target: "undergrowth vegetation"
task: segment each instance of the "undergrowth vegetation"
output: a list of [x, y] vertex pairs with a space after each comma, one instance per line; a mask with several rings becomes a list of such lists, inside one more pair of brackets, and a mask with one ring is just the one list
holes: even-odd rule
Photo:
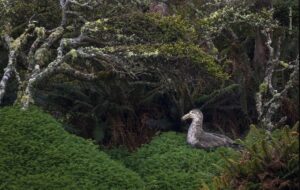
[[122, 162], [129, 168], [138, 173], [145, 182], [146, 188], [152, 190], [158, 189], [187, 190], [194, 190], [199, 189], [202, 185], [211, 183], [211, 179], [220, 173], [226, 162], [222, 157], [225, 156], [233, 159], [238, 157], [238, 153], [229, 148], [219, 148], [214, 151], [208, 152], [204, 150], [194, 149], [187, 145], [185, 134], [172, 132], [166, 132], [154, 138], [149, 144], [145, 144], [135, 152], [129, 155], [123, 149], [119, 149], [119, 151], [113, 150], [108, 152], [113, 159], [118, 159]]
[[33, 108], [28, 111], [21, 111], [20, 108], [1, 108], [0, 115], [1, 120], [0, 125], [0, 189], [6, 190], [13, 189], [89, 189], [143, 189], [143, 182], [139, 176], [130, 170], [125, 168], [121, 164], [111, 160], [106, 154], [98, 150], [97, 147], [90, 142], [69, 134], [62, 128], [60, 124], [47, 114], [43, 113], [38, 109]]
[[299, 175], [299, 124], [297, 124], [292, 128], [287, 127], [274, 131], [271, 136], [268, 136], [264, 130], [258, 129], [253, 125], [244, 143], [246, 148], [242, 156], [239, 160], [226, 159], [228, 163], [224, 172], [222, 175], [214, 180], [214, 189], [243, 189], [247, 190], [264, 189], [272, 190], [277, 189], [299, 189], [299, 181], [298, 183]]
[[[56, 0], [0, 0], [0, 190], [21, 189], [77, 189], [148, 190], [244, 189], [299, 189], [299, 146], [299, 130], [297, 126], [291, 128], [299, 119], [299, 5], [297, 0], [214, 0]], [[258, 125], [261, 129], [252, 126], [244, 142], [244, 149], [240, 152], [224, 147], [209, 151], [193, 148], [187, 145], [185, 128], [180, 117], [195, 107], [203, 112], [204, 129], [221, 132], [229, 137], [244, 138], [251, 124]], [[81, 139], [73, 134], [93, 141]], [[95, 144], [105, 148], [99, 150]]]
[[298, 181], [299, 177], [299, 141], [298, 124], [291, 128], [278, 129], [268, 136], [265, 130], [251, 126], [248, 134], [244, 140], [239, 143], [243, 143], [244, 149], [240, 153], [228, 148], [219, 148], [210, 152], [189, 147], [186, 143], [184, 134], [172, 132], [167, 132], [155, 137], [150, 143], [144, 145], [134, 153], [129, 153], [124, 147], [111, 149], [107, 151], [111, 158], [122, 162], [129, 168], [140, 174], [146, 185], [146, 189], [198, 189], [207, 190], [240, 189], [244, 190], [253, 189], [298, 189], [299, 185]]
[[298, 124], [291, 128], [286, 128], [274, 131], [269, 137], [264, 130], [252, 126], [249, 133], [243, 142], [245, 148], [241, 153], [229, 148], [224, 147], [209, 151], [192, 148], [186, 143], [186, 137], [185, 133], [165, 132], [155, 136], [149, 144], [145, 144], [134, 152], [129, 152], [124, 148], [104, 149], [108, 156], [90, 141], [85, 140], [65, 132], [62, 126], [49, 115], [36, 108], [32, 108], [27, 111], [23, 111], [18, 107], [0, 108], [0, 116], [1, 120], [0, 127], [0, 185], [0, 189], [129, 189], [145, 189], [149, 190], [164, 189], [180, 190], [213, 189], [296, 189], [300, 187], [297, 181], [299, 177], [299, 139]]

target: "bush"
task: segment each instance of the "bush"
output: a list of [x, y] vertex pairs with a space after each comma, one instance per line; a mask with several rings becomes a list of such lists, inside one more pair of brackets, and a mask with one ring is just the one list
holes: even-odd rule
[[291, 129], [285, 128], [274, 131], [269, 139], [266, 138], [266, 134], [264, 130], [258, 129], [253, 125], [245, 141], [246, 151], [244, 151], [241, 159], [236, 161], [232, 160], [228, 160], [228, 165], [222, 175], [214, 180], [214, 185], [216, 189], [259, 189], [299, 189], [299, 181], [298, 183], [299, 175], [299, 132], [298, 125]]
[[228, 148], [219, 148], [214, 151], [208, 152], [204, 150], [192, 148], [186, 144], [185, 134], [180, 134], [173, 132], [168, 132], [156, 137], [150, 144], [143, 145], [139, 150], [128, 157], [123, 161], [127, 166], [137, 172], [145, 181], [147, 189], [164, 189], [193, 190], [198, 189], [201, 185], [210, 181], [213, 176], [217, 175], [225, 163], [225, 160], [222, 158], [221, 153], [228, 157], [235, 157], [237, 153], [233, 150]]
[[129, 151], [127, 147], [123, 146], [118, 146], [120, 147], [104, 148], [102, 149], [105, 153], [109, 155], [111, 159], [116, 160], [120, 162], [123, 162], [125, 158], [128, 158], [126, 157], [130, 156], [131, 152]]
[[140, 177], [135, 173], [123, 167], [120, 163], [110, 160], [106, 154], [99, 151], [93, 143], [71, 135], [64, 131], [60, 124], [47, 114], [43, 113], [38, 109], [32, 108], [28, 111], [22, 111], [18, 108], [6, 108], [0, 109], [0, 116], [1, 120], [0, 125], [0, 189], [10, 190], [11, 189], [101, 189], [105, 190], [110, 189], [143, 189], [143, 183]]

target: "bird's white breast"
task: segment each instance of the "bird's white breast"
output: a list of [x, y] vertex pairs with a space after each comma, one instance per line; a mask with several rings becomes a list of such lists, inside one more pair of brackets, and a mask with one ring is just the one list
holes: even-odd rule
[[196, 137], [197, 127], [194, 123], [193, 121], [188, 130], [187, 139], [187, 143], [192, 145], [196, 144], [198, 140], [197, 139]]

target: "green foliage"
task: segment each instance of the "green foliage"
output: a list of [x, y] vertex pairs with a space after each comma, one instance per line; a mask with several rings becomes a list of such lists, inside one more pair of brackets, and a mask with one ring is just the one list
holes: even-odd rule
[[[109, 138], [113, 123], [118, 123], [125, 127], [117, 131], [117, 141], [126, 141], [132, 143], [142, 143], [148, 140], [150, 135], [141, 136], [142, 116], [150, 115], [148, 119], [159, 121], [166, 118], [169, 122], [178, 124], [180, 116], [186, 111], [196, 106], [206, 106], [211, 110], [205, 110], [209, 119], [214, 119], [213, 123], [221, 123], [229, 129], [243, 128], [251, 120], [256, 117], [254, 94], [258, 89], [256, 73], [252, 67], [256, 30], [261, 27], [275, 28], [277, 22], [273, 17], [279, 20], [286, 28], [289, 24], [288, 9], [291, 2], [293, 10], [293, 33], [295, 39], [283, 39], [281, 56], [289, 58], [284, 60], [287, 64], [291, 61], [298, 49], [298, 37], [297, 33], [298, 9], [296, 0], [288, 1], [274, 0], [274, 10], [258, 10], [253, 6], [256, 2], [247, 0], [235, 1], [227, 1], [171, 0], [165, 1], [170, 9], [170, 16], [162, 17], [158, 15], [147, 13], [151, 0], [104, 0], [100, 1], [92, 0], [91, 3], [102, 2], [92, 10], [75, 4], [68, 8], [67, 26], [63, 37], [68, 38], [76, 37], [81, 31], [85, 41], [83, 45], [68, 47], [67, 41], [63, 52], [70, 51], [72, 67], [83, 72], [94, 73], [104, 80], [88, 83], [60, 76], [49, 80], [46, 85], [34, 86], [40, 90], [36, 95], [35, 102], [40, 105], [45, 104], [52, 110], [61, 114], [63, 118], [72, 118], [67, 121], [69, 125], [74, 124], [80, 135], [87, 137], [93, 137], [98, 143], [102, 143]], [[12, 0], [0, 0], [0, 23], [0, 27], [11, 27], [13, 37], [17, 37], [24, 28], [33, 14], [32, 21], [37, 21], [36, 26], [46, 27], [46, 31], [36, 30], [37, 36], [49, 35], [50, 30], [58, 26], [61, 18], [61, 11], [59, 7], [59, 1], [33, 0], [22, 1]], [[43, 70], [56, 55], [59, 39], [49, 50], [41, 48], [35, 54], [35, 60]], [[25, 56], [36, 36], [31, 36], [17, 59], [18, 69], [22, 78], [27, 79]], [[88, 48], [106, 53], [104, 58], [89, 60], [80, 57], [72, 48], [84, 49]], [[14, 101], [13, 95], [7, 93], [4, 102], [8, 104]], [[8, 85], [8, 91], [17, 91], [17, 81], [12, 85]], [[7, 63], [6, 55], [2, 57], [2, 44], [0, 50], [0, 62]], [[143, 141], [129, 138], [133, 133], [141, 139], [148, 139]], [[239, 85], [238, 90], [230, 90], [233, 84]], [[278, 83], [280, 87], [287, 77], [283, 77]], [[261, 86], [260, 90], [264, 91], [265, 86]], [[11, 26], [6, 26], [6, 22], [10, 22]], [[280, 34], [276, 30], [274, 37]], [[280, 77], [274, 75], [275, 81]], [[49, 99], [43, 98], [41, 94], [45, 95]], [[6, 67], [0, 63], [0, 68]]]
[[[139, 45], [127, 46], [111, 47], [98, 49], [98, 51], [102, 51], [105, 53], [110, 53], [121, 57], [128, 60], [129, 59], [136, 61], [142, 61], [146, 64], [155, 63], [160, 62], [159, 67], [164, 66], [161, 64], [171, 63], [171, 64], [175, 62], [183, 64], [188, 60], [190, 62], [190, 66], [199, 71], [207, 75], [211, 75], [216, 77], [220, 79], [228, 79], [228, 74], [224, 72], [221, 66], [215, 61], [214, 57], [205, 52], [200, 46], [193, 44], [189, 42], [184, 42], [180, 41], [173, 43], [168, 44], [166, 43], [157, 45], [155, 44], [151, 45], [137, 44]], [[147, 65], [144, 66], [147, 67]]]
[[[215, 57], [206, 52], [197, 42], [198, 34], [191, 23], [179, 16], [162, 17], [158, 15], [146, 13], [130, 12], [129, 14], [117, 15], [107, 18], [101, 18], [95, 21], [86, 22], [81, 29], [82, 36], [86, 36], [89, 40], [93, 42], [93, 46], [87, 46], [80, 48], [89, 54], [104, 55], [106, 62], [102, 58], [90, 61], [82, 59], [70, 49], [73, 61], [78, 63], [78, 70], [83, 70], [96, 72], [98, 71], [107, 73], [114, 72], [113, 76], [108, 79], [104, 79], [95, 83], [84, 84], [76, 81], [62, 83], [61, 80], [66, 81], [66, 78], [59, 78], [59, 85], [49, 85], [47, 96], [57, 101], [53, 104], [49, 99], [45, 101], [49, 106], [58, 105], [60, 110], [66, 111], [76, 119], [80, 117], [88, 122], [89, 132], [83, 132], [85, 137], [93, 137], [99, 142], [108, 139], [115, 134], [117, 141], [126, 141], [138, 145], [146, 140], [131, 140], [130, 133], [141, 137], [138, 133], [143, 115], [154, 110], [161, 110], [162, 113], [157, 114], [150, 119], [160, 120], [165, 117], [169, 122], [178, 122], [181, 113], [191, 108], [193, 101], [191, 97], [194, 91], [198, 93], [203, 89], [212, 86], [210, 82], [199, 84], [204, 78], [214, 82], [228, 79], [228, 75], [223, 70], [222, 66], [216, 61]], [[119, 122], [125, 127], [113, 134], [112, 124]], [[50, 81], [55, 84], [58, 79], [56, 78]], [[115, 65], [117, 72], [110, 65]], [[109, 126], [105, 130], [103, 126]], [[55, 86], [60, 86], [58, 90]], [[117, 70], [122, 67], [121, 71]]]
[[38, 21], [40, 25], [49, 28], [56, 26], [60, 19], [60, 12], [59, 5], [56, 0], [29, 0], [25, 1], [11, 0], [0, 0], [0, 10], [1, 8], [0, 17], [1, 17], [0, 24], [0, 32], [1, 32], [3, 24], [9, 22], [13, 28], [13, 32], [19, 33], [23, 29], [25, 28], [30, 18], [33, 20]]
[[291, 6], [292, 10], [292, 23], [294, 28], [295, 26], [298, 30], [299, 24], [298, 26], [299, 20], [299, 1], [295, 0], [290, 0], [286, 1], [280, 0], [274, 0], [274, 16], [280, 23], [282, 25], [288, 28], [290, 20], [289, 19], [289, 9]]
[[[102, 43], [110, 45], [103, 48], [99, 48], [98, 51], [101, 51], [121, 57], [122, 56], [127, 59], [129, 57], [150, 57], [149, 60], [145, 59], [142, 62], [151, 62], [151, 58], [160, 55], [160, 58], [165, 59], [177, 59], [186, 58], [195, 63], [205, 63], [208, 65], [216, 65], [214, 59], [206, 53], [199, 46], [194, 44], [196, 37], [196, 33], [194, 27], [185, 20], [178, 16], [163, 17], [153, 14], [146, 14], [137, 13], [128, 15], [106, 19], [100, 19], [94, 22], [89, 22], [84, 25], [82, 29], [82, 33]], [[208, 70], [215, 71], [221, 69], [208, 66]]]
[[223, 71], [221, 66], [217, 64], [213, 57], [207, 53], [204, 52], [203, 49], [196, 45], [179, 42], [171, 45], [165, 44], [161, 46], [158, 50], [165, 57], [169, 57], [186, 58], [192, 62], [192, 63], [199, 64], [200, 68], [197, 69], [201, 69], [201, 67], [205, 67], [208, 72], [209, 73], [217, 77], [225, 79], [229, 76]]
[[195, 40], [196, 34], [194, 27], [185, 20], [178, 16], [162, 17], [158, 15], [152, 14], [133, 13], [131, 14], [126, 14], [122, 16], [115, 17], [102, 19], [99, 19], [93, 22], [87, 22], [82, 29], [82, 32], [90, 37], [94, 38], [101, 43], [107, 43], [111, 45], [121, 44], [123, 45], [128, 44], [145, 43], [149, 42], [156, 43], [168, 43], [180, 40]]
[[237, 84], [233, 84], [221, 89], [217, 90], [212, 93], [208, 95], [204, 95], [195, 100], [195, 103], [198, 105], [206, 103], [204, 104], [208, 105], [211, 104], [217, 101], [217, 100], [221, 100], [225, 98], [226, 96], [230, 96], [230, 95], [235, 93], [240, 87], [241, 86]]
[[223, 160], [221, 154], [223, 154], [230, 158], [238, 156], [234, 150], [227, 148], [220, 148], [214, 151], [210, 152], [198, 149], [194, 149], [187, 145], [185, 137], [187, 135], [173, 132], [167, 132], [156, 137], [148, 144], [143, 145], [139, 150], [123, 160], [126, 166], [139, 173], [144, 181], [145, 181], [147, 189], [178, 189], [193, 190], [197, 189], [202, 185], [210, 181], [212, 177], [218, 174], [225, 163], [225, 160]]
[[21, 111], [19, 107], [8, 108], [0, 109], [0, 116], [1, 120], [0, 127], [0, 185], [0, 189], [104, 189], [143, 189], [143, 182], [137, 174], [125, 168], [117, 162], [110, 160], [107, 155], [99, 151], [93, 143], [71, 135], [64, 131], [60, 124], [47, 114], [41, 112], [39, 109], [33, 108], [27, 111]]
[[293, 129], [285, 128], [274, 131], [271, 136], [268, 136], [264, 130], [258, 129], [254, 126], [251, 127], [249, 134], [245, 140], [246, 152], [245, 150], [240, 160], [235, 161], [235, 160], [226, 159], [228, 163], [225, 171], [220, 177], [215, 179], [214, 184], [216, 189], [291, 189], [298, 189], [299, 185], [298, 181], [299, 177], [299, 129], [297, 124]]
[[111, 158], [111, 159], [120, 161], [121, 162], [122, 162], [127, 159], [126, 158], [130, 156], [131, 153], [130, 153], [126, 147], [123, 146], [117, 147], [103, 149], [104, 152], [108, 154]]
[[[253, 11], [253, 1], [246, 2], [248, 1], [235, 1], [234, 4], [232, 2], [224, 5], [221, 7], [217, 7], [215, 4], [215, 9], [208, 14], [198, 19], [197, 20], [196, 29], [201, 32], [204, 37], [221, 35], [224, 31], [224, 29], [232, 28], [236, 27], [240, 28], [244, 28], [244, 30], [252, 30], [258, 27], [268, 27], [273, 28], [277, 26], [277, 21], [273, 19], [273, 12], [270, 10], [265, 10], [265, 9], [258, 11]], [[243, 31], [243, 33], [247, 33], [249, 31]]]

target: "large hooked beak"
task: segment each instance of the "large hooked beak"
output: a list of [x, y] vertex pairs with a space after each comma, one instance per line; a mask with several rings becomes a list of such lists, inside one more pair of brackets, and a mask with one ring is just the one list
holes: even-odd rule
[[182, 116], [181, 120], [183, 121], [189, 119], [190, 117], [190, 113], [185, 114], [187, 115]]

